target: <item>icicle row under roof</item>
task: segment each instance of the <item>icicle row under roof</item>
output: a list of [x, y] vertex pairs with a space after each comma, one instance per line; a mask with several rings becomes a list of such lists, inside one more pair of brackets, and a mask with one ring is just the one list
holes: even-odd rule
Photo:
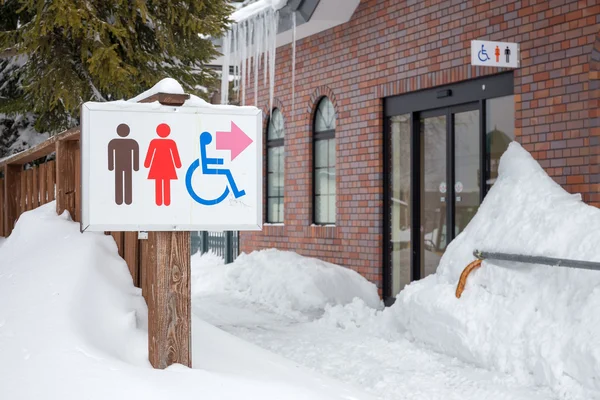
[[[269, 88], [269, 110], [273, 108], [274, 86], [275, 81], [276, 41], [278, 28], [279, 14], [278, 10], [287, 3], [283, 0], [264, 0], [248, 5], [235, 13], [231, 16], [236, 22], [224, 36], [222, 45], [223, 59], [221, 80], [221, 104], [229, 104], [229, 96], [230, 68], [233, 68], [233, 78], [234, 90], [237, 94], [240, 105], [246, 105], [246, 97], [250, 88], [248, 88], [249, 78], [253, 77], [254, 105], [258, 106], [258, 94], [259, 70], [262, 66], [264, 72], [263, 87], [267, 86], [267, 75]], [[292, 62], [292, 76], [295, 76], [295, 63]], [[295, 61], [295, 44], [294, 42], [292, 58]], [[294, 34], [296, 19], [292, 18]]]

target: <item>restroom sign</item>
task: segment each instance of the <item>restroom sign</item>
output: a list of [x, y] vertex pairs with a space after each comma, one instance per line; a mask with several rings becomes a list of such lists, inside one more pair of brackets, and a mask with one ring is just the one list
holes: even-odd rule
[[515, 68], [519, 68], [520, 64], [520, 49], [518, 43], [500, 42], [473, 40], [471, 43], [471, 65], [481, 66]]
[[155, 103], [146, 104], [122, 102], [95, 103], [90, 101], [82, 106], [81, 159], [82, 231], [147, 231], [258, 230], [262, 229], [262, 112], [254, 107], [216, 106], [166, 106]]

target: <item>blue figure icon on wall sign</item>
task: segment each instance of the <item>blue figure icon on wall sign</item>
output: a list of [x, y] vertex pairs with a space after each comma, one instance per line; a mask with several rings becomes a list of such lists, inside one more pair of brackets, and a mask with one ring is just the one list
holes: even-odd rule
[[487, 53], [483, 44], [481, 45], [481, 49], [478, 53], [478, 57], [480, 61], [484, 62], [490, 60], [490, 58]]
[[[246, 194], [245, 190], [240, 190], [237, 185], [230, 169], [224, 167], [224, 158], [209, 157], [207, 153], [207, 147], [212, 142], [213, 136], [210, 132], [205, 131], [201, 133], [199, 140], [200, 148], [200, 158], [195, 160], [189, 167], [186, 174], [186, 189], [193, 200], [200, 204], [208, 206], [217, 205], [227, 198], [231, 191], [235, 198], [240, 198]], [[250, 145], [252, 141], [235, 123], [231, 122], [231, 132], [216, 132], [216, 150], [230, 150], [232, 161]], [[207, 199], [202, 197], [197, 194], [192, 185], [192, 178], [194, 174], [200, 168], [201, 174], [211, 176], [218, 175], [222, 175], [228, 179], [224, 190], [218, 197], [211, 199]]]

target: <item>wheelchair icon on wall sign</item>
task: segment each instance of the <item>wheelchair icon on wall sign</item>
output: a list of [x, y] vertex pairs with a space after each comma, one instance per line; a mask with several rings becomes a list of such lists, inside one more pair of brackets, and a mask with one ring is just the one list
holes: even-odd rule
[[478, 57], [480, 61], [484, 62], [490, 60], [490, 58], [487, 53], [484, 47], [484, 45], [481, 45], [481, 49], [478, 53]]
[[[224, 158], [216, 158], [208, 157], [207, 152], [207, 146], [212, 142], [213, 138], [211, 133], [205, 131], [200, 134], [200, 158], [193, 161], [187, 171], [185, 181], [187, 191], [194, 201], [200, 204], [208, 206], [217, 205], [227, 198], [231, 191], [236, 199], [246, 195], [245, 190], [239, 190], [230, 168], [215, 168], [215, 166], [224, 166]], [[231, 150], [231, 159], [233, 160], [251, 144], [252, 140], [232, 122], [231, 132], [216, 132], [216, 150]], [[202, 175], [222, 175], [227, 178], [227, 183], [221, 195], [212, 199], [207, 199], [202, 197], [197, 194], [192, 185], [192, 179], [194, 174], [200, 167]]]

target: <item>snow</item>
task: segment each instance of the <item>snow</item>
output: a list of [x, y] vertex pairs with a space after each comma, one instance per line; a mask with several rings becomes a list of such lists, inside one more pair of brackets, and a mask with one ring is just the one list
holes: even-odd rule
[[377, 309], [383, 308], [376, 286], [366, 280], [355, 271], [316, 259], [303, 257], [295, 253], [269, 249], [248, 254], [241, 254], [234, 263], [224, 265], [216, 261], [214, 255], [206, 256], [195, 255], [192, 260], [196, 267], [192, 289], [193, 293], [212, 294], [223, 294], [247, 303], [259, 304], [277, 314], [288, 316], [303, 320], [308, 320], [323, 313], [326, 305], [343, 305], [351, 303], [356, 297], [372, 308]]
[[53, 202], [21, 215], [12, 234], [0, 246], [0, 369], [0, 398], [5, 399], [132, 399], [196, 398], [217, 399], [372, 399], [359, 390], [305, 369], [295, 363], [256, 347], [194, 317], [192, 321], [192, 345], [194, 370], [176, 364], [165, 370], [153, 370], [148, 362], [147, 343], [147, 308], [139, 289], [134, 287], [125, 262], [119, 256], [113, 237], [94, 233], [79, 233], [79, 224], [71, 221], [67, 213], [57, 217]]
[[[487, 261], [470, 276], [461, 299], [455, 297], [456, 285], [461, 272], [473, 259], [472, 250], [500, 251], [595, 261], [600, 261], [597, 244], [600, 240], [600, 210], [584, 204], [578, 195], [569, 194], [553, 181], [519, 144], [513, 142], [501, 159], [498, 179], [468, 227], [449, 245], [435, 274], [406, 286], [392, 307], [381, 311], [367, 305], [358, 297], [345, 304], [326, 303], [321, 313], [316, 310], [299, 318], [292, 313], [279, 313], [272, 311], [278, 304], [254, 298], [245, 299], [243, 294], [253, 289], [254, 282], [236, 286], [239, 296], [220, 286], [218, 276], [209, 290], [197, 283], [194, 292], [194, 310], [196, 314], [227, 331], [315, 370], [346, 382], [355, 382], [380, 399], [546, 399], [577, 400], [600, 399], [600, 313], [600, 272], [574, 269]], [[195, 258], [194, 273], [198, 281], [206, 280], [210, 268]], [[278, 274], [272, 266], [270, 280], [285, 285], [289, 271], [283, 268]], [[270, 262], [266, 259], [259, 264], [263, 268]]]
[[282, 8], [287, 4], [287, 0], [259, 0], [237, 10], [231, 14], [230, 18], [238, 23], [251, 18], [268, 10], [278, 10]]
[[153, 86], [153, 87], [138, 95], [132, 98], [127, 101], [136, 103], [140, 101], [158, 93], [182, 94], [186, 94], [184, 90], [180, 83], [176, 80], [172, 78], [164, 78]]
[[66, 214], [56, 216], [54, 202], [21, 215], [11, 236], [0, 244], [0, 399], [116, 399], [173, 397], [223, 399], [333, 399], [432, 400], [436, 399], [465, 400], [600, 400], [600, 313], [600, 272], [487, 261], [470, 276], [461, 300], [454, 296], [459, 274], [472, 259], [474, 249], [599, 261], [600, 211], [583, 203], [578, 195], [570, 195], [554, 182], [521, 146], [513, 142], [501, 159], [498, 179], [469, 225], [448, 247], [435, 273], [402, 289], [394, 306], [383, 310], [375, 286], [349, 269], [289, 252], [270, 249], [240, 255], [232, 265], [212, 254], [192, 256], [192, 330], [194, 370], [178, 365], [154, 371], [147, 362], [147, 308], [139, 290], [135, 286], [111, 236], [81, 232]]
[[579, 195], [569, 194], [553, 181], [521, 146], [513, 142], [501, 158], [498, 179], [468, 227], [449, 246], [441, 261], [436, 274], [410, 285], [401, 293], [392, 309], [398, 320], [397, 327], [415, 339], [441, 352], [515, 376], [520, 381], [546, 385], [566, 398], [600, 398], [600, 338], [597, 334], [600, 328], [600, 272], [484, 260], [481, 268], [470, 276], [461, 299], [454, 298], [456, 284], [463, 268], [474, 259], [473, 249], [594, 261], [600, 261], [600, 210], [583, 203]]
[[[366, 304], [360, 297], [362, 291], [347, 287], [357, 296], [344, 305], [332, 299], [320, 309], [309, 313], [285, 312], [278, 304], [286, 295], [273, 296], [268, 300], [261, 296], [248, 295], [256, 284], [255, 280], [236, 279], [234, 285], [230, 285], [229, 273], [222, 270], [232, 265], [237, 270], [243, 264], [245, 269], [256, 270], [268, 268], [264, 273], [272, 284], [288, 287], [300, 275], [309, 275], [318, 282], [321, 274], [319, 270], [303, 271], [318, 261], [289, 253], [271, 250], [250, 254], [240, 261], [225, 266], [222, 260], [214, 255], [194, 256], [192, 263], [193, 313], [202, 319], [241, 338], [287, 358], [312, 370], [349, 384], [358, 385], [379, 400], [481, 400], [545, 400], [558, 399], [549, 389], [522, 385], [513, 377], [474, 366], [443, 354], [439, 354], [406, 339], [403, 333], [394, 328], [395, 316], [390, 310], [382, 312]], [[330, 266], [334, 270], [342, 270], [340, 266]], [[305, 297], [310, 302], [311, 294]]]

